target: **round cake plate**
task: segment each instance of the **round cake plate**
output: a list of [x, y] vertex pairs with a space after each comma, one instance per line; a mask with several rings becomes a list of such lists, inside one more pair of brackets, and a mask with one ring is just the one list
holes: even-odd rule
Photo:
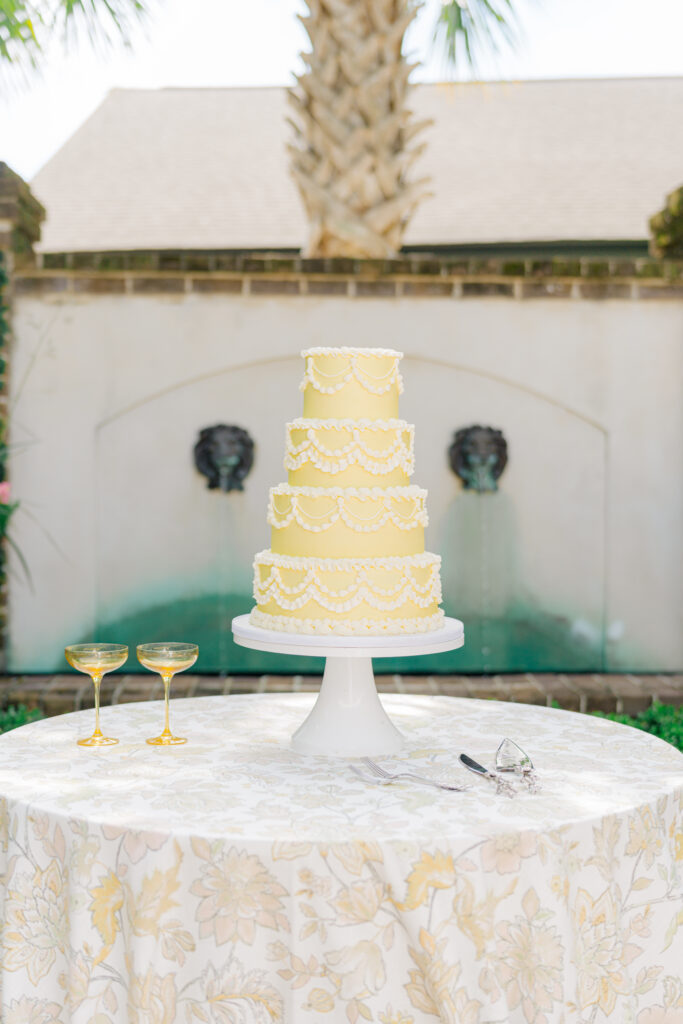
[[377, 693], [371, 658], [416, 656], [444, 652], [464, 645], [464, 627], [458, 619], [446, 618], [442, 629], [422, 634], [387, 636], [318, 636], [271, 631], [252, 625], [247, 614], [232, 619], [232, 627], [235, 643], [245, 647], [275, 653], [326, 658], [321, 688], [315, 704], [308, 716], [292, 737], [291, 745], [296, 752], [320, 755], [356, 757], [399, 753], [404, 747], [406, 741], [384, 710]]

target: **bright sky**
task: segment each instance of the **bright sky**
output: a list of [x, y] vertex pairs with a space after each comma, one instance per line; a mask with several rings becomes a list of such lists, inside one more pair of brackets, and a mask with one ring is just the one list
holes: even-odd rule
[[[4, 69], [0, 78], [0, 158], [29, 180], [114, 87], [155, 88], [167, 86], [227, 86], [289, 83], [299, 66], [299, 54], [308, 40], [295, 15], [304, 9], [303, 0], [164, 0], [155, 0], [156, 6], [146, 28], [137, 32], [130, 52], [121, 47], [98, 56], [84, 47], [66, 54], [56, 44], [46, 56], [41, 71], [24, 84]], [[481, 65], [478, 77], [519, 79], [568, 77], [683, 76], [683, 0], [649, 0], [645, 9], [642, 0], [514, 0], [523, 34], [517, 51]], [[427, 0], [411, 31], [407, 46], [422, 63], [414, 80], [440, 80], [451, 74], [431, 42], [440, 0]]]

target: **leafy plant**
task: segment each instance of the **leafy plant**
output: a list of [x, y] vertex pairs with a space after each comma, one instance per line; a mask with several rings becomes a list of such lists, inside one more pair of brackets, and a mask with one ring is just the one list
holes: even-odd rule
[[435, 40], [442, 42], [449, 62], [457, 69], [463, 61], [476, 72], [478, 56], [486, 52], [496, 54], [504, 46], [514, 46], [518, 37], [513, 0], [443, 0], [435, 32]]
[[111, 43], [116, 36], [129, 41], [134, 22], [146, 15], [147, 5], [141, 0], [0, 0], [0, 62], [20, 65], [27, 60], [35, 66], [51, 34], [59, 31], [65, 39], [81, 30], [85, 31], [92, 45]]
[[[0, 583], [4, 578], [4, 569], [5, 555], [2, 541], [6, 535], [9, 521], [16, 507], [16, 503], [11, 503], [9, 499], [9, 485], [5, 480], [5, 469], [7, 454], [7, 446], [4, 439], [6, 427], [6, 423], [3, 417], [0, 421]], [[0, 252], [0, 357], [4, 360], [4, 353], [9, 335], [9, 326], [7, 318], [7, 308], [3, 301], [3, 292], [8, 282], [8, 276], [5, 268], [3, 256]], [[0, 54], [2, 35], [0, 32]]]
[[676, 707], [655, 702], [651, 706], [632, 717], [624, 714], [593, 712], [595, 715], [649, 732], [683, 751], [683, 707]]
[[6, 481], [0, 482], [0, 541], [5, 538], [10, 518], [12, 514], [18, 506], [18, 502], [9, 502], [9, 486]]
[[[0, 418], [0, 583], [5, 579], [5, 547], [2, 542], [7, 536], [8, 525], [12, 515], [18, 506], [18, 502], [10, 502], [10, 486], [6, 479], [6, 463], [8, 451], [5, 440], [6, 428], [6, 422], [4, 418]], [[7, 308], [3, 300], [3, 292], [9, 281], [2, 254], [0, 252], [0, 361], [2, 368], [0, 372], [4, 373], [5, 367], [4, 353], [8, 342], [9, 334], [9, 326], [7, 316]], [[14, 543], [8, 537], [9, 544]], [[19, 555], [23, 565], [23, 557]]]
[[37, 708], [29, 710], [24, 704], [18, 705], [11, 705], [4, 709], [0, 709], [0, 733], [6, 732], [43, 717], [42, 712]]

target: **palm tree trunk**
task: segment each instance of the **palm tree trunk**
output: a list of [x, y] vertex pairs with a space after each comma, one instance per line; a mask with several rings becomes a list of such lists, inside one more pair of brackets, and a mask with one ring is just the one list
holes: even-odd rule
[[408, 221], [418, 203], [427, 193], [428, 179], [411, 180], [409, 174], [412, 163], [425, 147], [411, 145], [414, 136], [429, 122], [416, 122], [406, 105], [411, 67], [402, 54], [403, 37], [417, 10], [412, 0], [308, 0], [309, 14], [301, 18], [311, 41], [312, 51], [304, 55], [307, 67], [289, 96], [296, 111], [295, 142], [289, 147], [292, 173], [302, 196], [310, 227], [306, 256], [383, 258], [397, 255]]

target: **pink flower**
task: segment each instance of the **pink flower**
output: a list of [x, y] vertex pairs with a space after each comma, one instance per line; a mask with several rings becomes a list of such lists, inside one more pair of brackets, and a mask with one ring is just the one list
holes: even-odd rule
[[638, 1024], [683, 1024], [683, 1007], [667, 1007], [658, 1005], [642, 1011], [638, 1015]]
[[281, 897], [289, 895], [267, 870], [258, 857], [232, 847], [227, 851], [215, 854], [201, 869], [201, 877], [192, 884], [190, 891], [201, 898], [195, 917], [200, 922], [199, 933], [202, 938], [214, 935], [217, 945], [240, 941], [253, 945], [258, 925], [276, 929], [287, 923], [281, 912], [284, 908]]
[[0, 504], [10, 504], [10, 481], [5, 481], [0, 483]]
[[156, 851], [160, 849], [167, 840], [169, 836], [147, 831], [138, 831], [106, 825], [101, 828], [106, 839], [115, 840], [125, 835], [123, 842], [123, 849], [132, 863], [138, 864], [149, 850]]
[[495, 871], [499, 874], [505, 874], [519, 871], [522, 858], [532, 856], [536, 851], [536, 838], [533, 833], [525, 832], [526, 833], [500, 834], [485, 842], [481, 848], [481, 860], [483, 868], [487, 871]]

